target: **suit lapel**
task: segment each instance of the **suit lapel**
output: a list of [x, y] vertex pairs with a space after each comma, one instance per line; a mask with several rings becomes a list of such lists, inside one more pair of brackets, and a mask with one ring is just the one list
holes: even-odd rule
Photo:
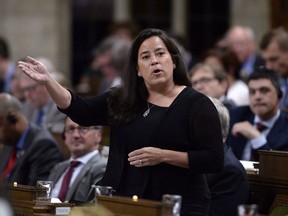
[[57, 171], [53, 177], [52, 175], [50, 180], [54, 181], [55, 184], [58, 180], [59, 180], [61, 176], [65, 171], [68, 167], [69, 165], [69, 161], [66, 161], [62, 163], [61, 166], [57, 167], [56, 166]]
[[10, 155], [12, 151], [12, 146], [8, 146], [4, 145], [2, 154], [0, 158], [0, 176], [4, 170], [5, 169], [10, 157]]
[[277, 140], [283, 136], [281, 135], [284, 131], [285, 134], [287, 129], [285, 126], [287, 121], [285, 114], [284, 116], [282, 112], [281, 112], [279, 117], [274, 124], [271, 129], [268, 135], [267, 136], [267, 141], [268, 139], [270, 143], [274, 143], [276, 139]]
[[[24, 141], [22, 149], [20, 150], [20, 154], [14, 165], [13, 169], [11, 171], [11, 176], [12, 176], [15, 169], [22, 163], [22, 159], [24, 156], [26, 152], [26, 150], [32, 141], [34, 135], [33, 134], [34, 132], [31, 125], [30, 124], [30, 128], [28, 132], [25, 140]], [[10, 156], [12, 150], [12, 146], [4, 146], [3, 152], [8, 152], [4, 154], [3, 158], [3, 160], [1, 156], [0, 169], [1, 174], [5, 168]]]
[[29, 130], [23, 144], [22, 150], [21, 148], [19, 157], [16, 162], [14, 168], [13, 168], [11, 173], [13, 173], [13, 170], [17, 168], [18, 165], [22, 163], [22, 158], [25, 156], [26, 152], [26, 151], [32, 142], [35, 136], [36, 130], [35, 132], [35, 127], [30, 124], [29, 126]]

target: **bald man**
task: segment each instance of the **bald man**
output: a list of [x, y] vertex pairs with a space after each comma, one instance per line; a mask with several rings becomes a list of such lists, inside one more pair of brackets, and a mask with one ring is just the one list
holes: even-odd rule
[[6, 93], [1, 93], [0, 96], [0, 143], [4, 143], [3, 152], [0, 159], [0, 181], [8, 183], [18, 182], [18, 184], [35, 186], [37, 180], [46, 180], [50, 172], [54, 165], [62, 160], [62, 153], [57, 143], [50, 133], [46, 130], [37, 126], [33, 123], [29, 123], [27, 119], [21, 110], [22, 105], [17, 98]]
[[227, 45], [231, 47], [236, 54], [238, 58], [241, 63], [240, 76], [242, 79], [246, 80], [249, 75], [257, 68], [260, 66], [264, 65], [264, 61], [261, 57], [261, 56], [256, 53], [256, 45], [254, 33], [253, 29], [247, 26], [244, 26], [237, 25], [233, 26], [227, 31], [225, 39], [226, 39]]

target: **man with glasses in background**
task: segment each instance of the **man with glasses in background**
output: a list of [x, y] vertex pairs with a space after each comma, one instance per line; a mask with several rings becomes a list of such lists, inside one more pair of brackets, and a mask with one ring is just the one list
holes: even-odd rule
[[197, 63], [190, 71], [190, 78], [192, 85], [193, 88], [207, 96], [215, 98], [221, 101], [228, 110], [236, 106], [235, 102], [232, 100], [227, 98], [226, 95], [229, 86], [228, 81], [227, 74], [223, 71], [220, 69], [213, 68], [213, 67], [207, 64], [201, 63]]
[[106, 167], [107, 159], [101, 155], [98, 149], [101, 143], [102, 137], [102, 126], [95, 126], [87, 127], [81, 126], [72, 121], [69, 117], [67, 117], [63, 134], [64, 141], [70, 152], [71, 156], [69, 159], [56, 165], [51, 172], [48, 179], [55, 183], [52, 193], [52, 197], [58, 197], [63, 202], [88, 202], [94, 199], [94, 192], [92, 189], [91, 185], [95, 185], [103, 177]]
[[[19, 87], [20, 91], [24, 94], [25, 102], [28, 103], [27, 106], [24, 106], [24, 112], [27, 117], [29, 121], [33, 122], [42, 127], [49, 130], [52, 134], [57, 133], [61, 134], [63, 130], [64, 126], [65, 115], [58, 110], [56, 105], [51, 99], [44, 85], [38, 83], [22, 73], [19, 77]], [[53, 74], [57, 72], [52, 72], [54, 73], [50, 75], [56, 77], [58, 76]]]

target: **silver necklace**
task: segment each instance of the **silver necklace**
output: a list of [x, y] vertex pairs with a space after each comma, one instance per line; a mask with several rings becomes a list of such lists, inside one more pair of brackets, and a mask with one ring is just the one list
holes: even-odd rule
[[149, 115], [150, 111], [150, 109], [152, 109], [155, 105], [154, 103], [150, 108], [148, 101], [147, 103], [147, 107], [148, 107], [146, 111], [143, 113], [143, 117], [147, 117]]

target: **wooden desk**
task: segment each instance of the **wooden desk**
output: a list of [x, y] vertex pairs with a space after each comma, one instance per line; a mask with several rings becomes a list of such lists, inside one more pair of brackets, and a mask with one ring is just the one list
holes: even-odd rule
[[51, 204], [53, 203], [45, 204], [38, 204], [36, 201], [36, 193], [39, 192], [45, 192], [45, 189], [39, 189], [35, 187], [22, 185], [16, 185], [18, 186], [10, 185], [6, 185], [6, 189], [10, 198], [10, 202], [12, 206], [14, 213], [19, 216], [51, 216], [56, 215], [56, 211], [61, 211], [61, 210], [73, 207], [73, 204], [67, 203]]
[[[288, 173], [287, 169], [288, 165], [288, 152], [272, 151], [265, 151], [261, 150], [263, 151], [259, 151], [260, 160], [259, 161], [259, 174], [248, 174], [249, 183], [250, 185], [251, 195], [249, 203], [254, 203], [258, 204], [260, 214], [269, 214], [276, 207], [275, 202], [276, 196], [279, 197], [288, 196]], [[287, 199], [283, 199], [284, 201]]]
[[133, 199], [128, 197], [113, 196], [113, 197], [104, 196], [96, 198], [98, 199], [98, 203], [102, 205], [111, 211], [117, 216], [148, 216], [161, 216], [162, 207], [162, 203], [160, 202], [148, 200], [140, 199], [136, 200], [138, 201], [133, 201]]
[[251, 193], [251, 197], [249, 201], [249, 203], [254, 203], [258, 204], [259, 209], [259, 213], [263, 214], [267, 214], [272, 210], [271, 207], [273, 202], [276, 197], [276, 195], [288, 195], [288, 181], [286, 180], [281, 180], [273, 178], [268, 178], [255, 174], [248, 174], [249, 181]]

